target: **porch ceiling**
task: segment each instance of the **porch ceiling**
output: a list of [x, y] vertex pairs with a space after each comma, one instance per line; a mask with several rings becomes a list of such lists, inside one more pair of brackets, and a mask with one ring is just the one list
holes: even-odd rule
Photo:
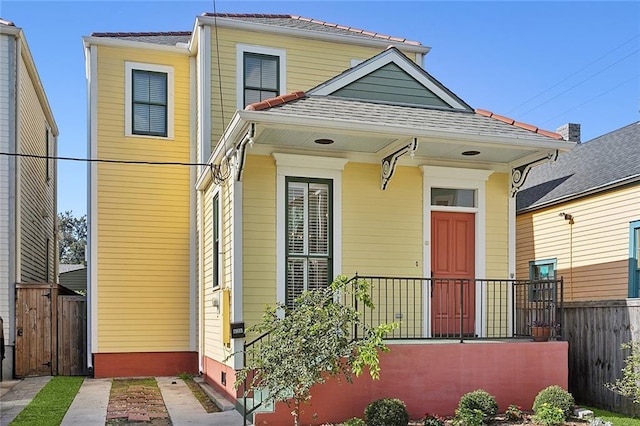
[[[255, 143], [274, 150], [285, 148], [318, 153], [345, 153], [373, 155], [381, 159], [400, 148], [410, 143], [413, 138], [405, 134], [383, 133], [372, 131], [360, 131], [279, 125], [270, 123], [259, 123], [256, 128]], [[433, 137], [418, 137], [419, 144], [415, 153], [416, 157], [439, 160], [506, 164], [519, 162], [518, 160], [542, 151], [548, 152], [548, 148], [534, 147], [517, 144], [508, 145], [503, 142], [494, 143], [468, 140], [462, 134], [456, 139], [449, 139]], [[328, 139], [334, 141], [332, 144], [324, 145], [316, 143], [317, 139]], [[478, 151], [479, 155], [469, 156], [461, 154], [468, 151]]]

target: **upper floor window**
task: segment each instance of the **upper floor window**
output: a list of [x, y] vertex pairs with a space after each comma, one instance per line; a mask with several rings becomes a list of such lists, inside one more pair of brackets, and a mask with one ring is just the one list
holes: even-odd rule
[[173, 104], [172, 100], [173, 90], [173, 68], [168, 66], [126, 62], [125, 74], [125, 132], [127, 136], [145, 136], [169, 138], [173, 138]]
[[283, 93], [285, 88], [286, 76], [286, 54], [284, 50], [274, 49], [257, 46], [237, 45], [238, 89], [238, 108], [243, 108], [253, 103], [278, 96]]

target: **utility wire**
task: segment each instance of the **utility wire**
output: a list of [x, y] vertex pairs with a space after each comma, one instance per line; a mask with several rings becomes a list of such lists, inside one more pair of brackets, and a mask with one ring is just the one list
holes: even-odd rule
[[612, 88], [593, 97], [584, 102], [549, 119], [543, 122], [542, 124], [545, 124], [574, 110], [586, 104], [591, 102], [596, 99], [622, 86], [639, 77], [640, 77], [640, 73], [631, 78], [617, 85]]
[[610, 68], [640, 51], [640, 48], [634, 51], [615, 62], [604, 68], [598, 72], [592, 75], [572, 86], [562, 92], [542, 103], [526, 111], [519, 115], [523, 116], [545, 105], [578, 86], [595, 77]]
[[533, 100], [536, 99], [562, 83], [568, 80], [572, 77], [578, 74], [587, 68], [601, 60], [615, 51], [639, 37], [640, 37], [640, 33], [634, 36], [598, 58], [555, 84], [543, 91], [532, 97], [508, 111], [504, 114], [509, 114], [515, 110], [527, 104]]
[[126, 160], [101, 159], [81, 158], [76, 157], [54, 156], [39, 155], [35, 154], [16, 153], [0, 152], [0, 155], [15, 157], [33, 158], [51, 160], [55, 160], [76, 161], [80, 162], [103, 163], [126, 164], [149, 165], [180, 166], [194, 166], [211, 167], [211, 164], [201, 163], [172, 162], [154, 161]]

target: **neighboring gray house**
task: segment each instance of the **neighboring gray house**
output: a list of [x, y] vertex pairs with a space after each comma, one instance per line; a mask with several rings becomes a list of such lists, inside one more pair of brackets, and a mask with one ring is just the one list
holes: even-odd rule
[[640, 406], [608, 390], [604, 385], [617, 379], [624, 364], [620, 344], [632, 340], [640, 340], [640, 216], [640, 122], [635, 122], [578, 145], [569, 152], [559, 155], [557, 161], [536, 167], [530, 173], [525, 184], [517, 194], [517, 277], [541, 279], [564, 277], [564, 305], [563, 336], [569, 343], [569, 391], [583, 403], [632, 415], [640, 415]]
[[[56, 161], [52, 160], [5, 155], [0, 155], [0, 316], [4, 321], [4, 338], [6, 349], [6, 357], [2, 362], [3, 380], [14, 376], [15, 315], [15, 284], [55, 282], [57, 274], [56, 207]], [[0, 19], [0, 152], [12, 154], [28, 154], [46, 156], [56, 156], [58, 130], [22, 29], [18, 28], [12, 22]]]
[[85, 265], [81, 264], [60, 264], [59, 267], [58, 283], [63, 286], [71, 290], [85, 294], [86, 294], [87, 274], [87, 269]]

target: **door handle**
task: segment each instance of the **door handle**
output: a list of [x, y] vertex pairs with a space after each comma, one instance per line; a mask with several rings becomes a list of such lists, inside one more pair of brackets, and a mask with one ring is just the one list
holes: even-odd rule
[[431, 294], [431, 298], [433, 298], [434, 284], [433, 278], [434, 274], [432, 270], [431, 272], [431, 277], [430, 284], [431, 288], [430, 292]]

